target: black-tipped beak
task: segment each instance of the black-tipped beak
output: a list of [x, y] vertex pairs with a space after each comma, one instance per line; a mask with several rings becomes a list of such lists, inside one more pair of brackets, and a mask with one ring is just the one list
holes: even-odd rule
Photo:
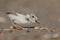
[[38, 24], [39, 24], [41, 23], [37, 20], [34, 21]]
[[6, 14], [11, 14], [11, 12], [7, 12]]

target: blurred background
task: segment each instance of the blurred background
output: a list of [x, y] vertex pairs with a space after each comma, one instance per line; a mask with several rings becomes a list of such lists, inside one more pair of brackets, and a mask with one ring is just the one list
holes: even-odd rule
[[4, 31], [1, 29], [5, 29], [10, 27], [11, 25], [9, 18], [6, 16], [6, 12], [9, 11], [22, 12], [27, 11], [25, 12], [31, 13], [35, 13], [39, 19], [42, 26], [43, 27], [50, 27], [48, 28], [56, 31], [54, 32], [42, 32], [44, 31], [38, 32], [34, 30], [30, 32], [29, 33], [24, 30], [19, 31], [21, 30], [13, 30], [15, 31], [11, 33], [7, 32], [2, 32], [0, 35], [0, 40], [60, 40], [60, 33], [59, 35], [60, 31], [60, 0], [0, 0], [0, 31]]

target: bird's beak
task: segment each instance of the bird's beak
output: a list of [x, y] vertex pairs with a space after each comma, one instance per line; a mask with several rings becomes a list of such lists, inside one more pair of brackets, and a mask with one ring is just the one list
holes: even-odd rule
[[39, 20], [36, 20], [34, 21], [38, 24], [40, 24]]

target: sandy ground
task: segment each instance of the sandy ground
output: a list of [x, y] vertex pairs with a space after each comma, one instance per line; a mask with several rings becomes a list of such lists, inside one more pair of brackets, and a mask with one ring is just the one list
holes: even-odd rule
[[[60, 31], [60, 10], [59, 12], [60, 8], [60, 0], [0, 0], [0, 27], [1, 31], [3, 31], [0, 35], [0, 40], [60, 40], [60, 33], [59, 35]], [[10, 23], [8, 16], [7, 18], [6, 13], [7, 11], [11, 11], [20, 12], [24, 12], [25, 11], [29, 13], [35, 13], [38, 17], [40, 21], [41, 25], [40, 23], [39, 27], [47, 27], [52, 30], [56, 30], [53, 32], [51, 32], [47, 31], [49, 32], [45, 31], [40, 31], [42, 32], [34, 30], [33, 29], [29, 31], [32, 31], [30, 32], [26, 32], [26, 30], [13, 30], [15, 31], [11, 33], [6, 31], [4, 33], [3, 29], [9, 28], [11, 25], [11, 21]]]

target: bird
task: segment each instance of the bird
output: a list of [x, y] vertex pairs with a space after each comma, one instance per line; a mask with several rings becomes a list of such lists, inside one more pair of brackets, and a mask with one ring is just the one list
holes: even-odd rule
[[12, 12], [6, 12], [6, 13], [8, 17], [12, 22], [12, 24], [16, 27], [14, 28], [18, 28], [18, 29], [20, 28], [15, 26], [19, 25], [21, 30], [21, 28], [34, 28], [34, 25], [35, 23], [40, 24], [40, 23], [36, 15], [32, 13], [27, 13], [23, 14], [19, 13], [18, 12], [13, 14]]

